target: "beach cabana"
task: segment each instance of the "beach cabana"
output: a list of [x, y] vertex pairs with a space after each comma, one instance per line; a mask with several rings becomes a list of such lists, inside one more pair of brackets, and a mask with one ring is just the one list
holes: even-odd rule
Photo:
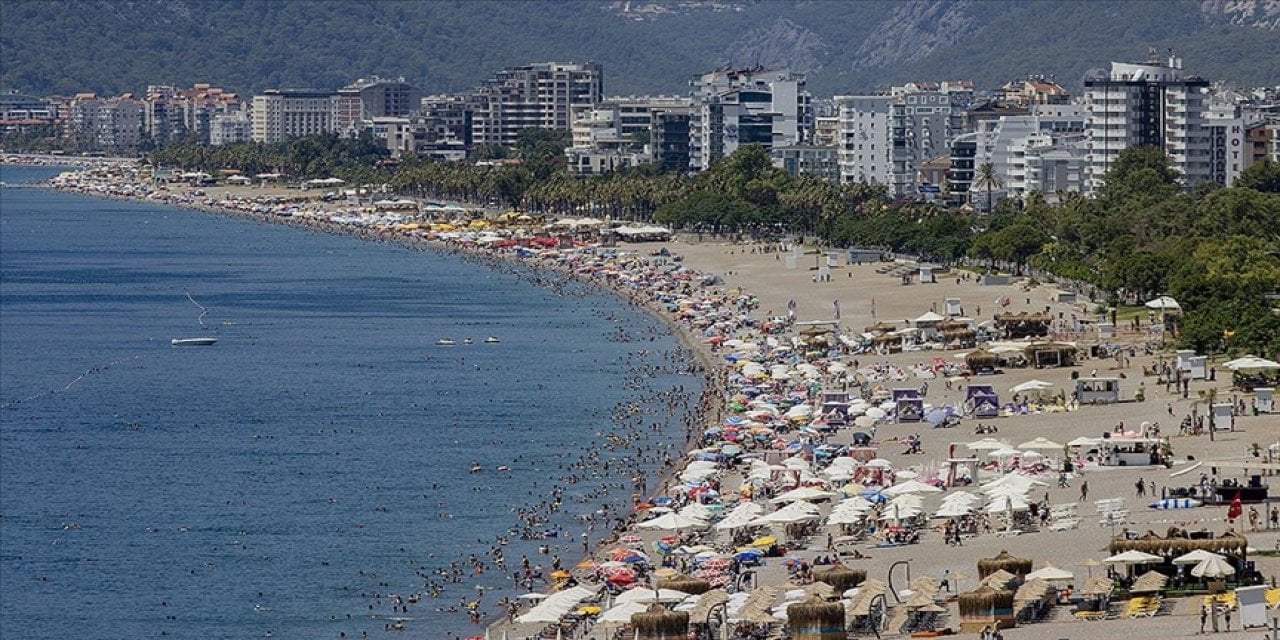
[[787, 624], [791, 637], [795, 640], [844, 640], [847, 636], [844, 629], [845, 623], [845, 609], [839, 602], [827, 602], [814, 595], [804, 601], [789, 605], [786, 610]]
[[972, 591], [959, 594], [958, 601], [961, 620], [961, 634], [976, 633], [985, 628], [999, 629], [1013, 627], [1015, 623], [1013, 608], [1014, 592], [996, 589], [986, 586], [982, 586]]
[[965, 356], [965, 362], [969, 369], [975, 373], [990, 372], [994, 371], [1000, 364], [1000, 359], [999, 355], [984, 349], [979, 349], [970, 353]]
[[1024, 576], [1032, 571], [1032, 560], [1025, 558], [1020, 558], [1013, 556], [1003, 549], [999, 554], [993, 557], [979, 560], [977, 564], [980, 580], [998, 571], [1006, 571], [1016, 576]]
[[1025, 347], [1024, 354], [1028, 362], [1037, 367], [1065, 367], [1074, 365], [1077, 352], [1077, 348], [1074, 344], [1053, 342], [1044, 342], [1040, 343], [1034, 343]]

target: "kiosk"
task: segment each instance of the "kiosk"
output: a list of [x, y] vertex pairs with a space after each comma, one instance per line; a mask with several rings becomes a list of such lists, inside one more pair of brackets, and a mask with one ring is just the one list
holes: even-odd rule
[[1105, 404], [1116, 403], [1120, 401], [1120, 380], [1116, 378], [1098, 378], [1081, 378], [1076, 380], [1075, 398], [1079, 404]]
[[1268, 387], [1254, 387], [1255, 399], [1254, 405], [1257, 412], [1261, 414], [1269, 414], [1274, 412], [1274, 388]]
[[960, 298], [945, 298], [945, 310], [947, 315], [952, 316], [958, 316], [963, 315]]
[[1162, 464], [1160, 450], [1162, 440], [1158, 438], [1104, 437], [1099, 443], [1099, 465], [1104, 466], [1142, 466]]

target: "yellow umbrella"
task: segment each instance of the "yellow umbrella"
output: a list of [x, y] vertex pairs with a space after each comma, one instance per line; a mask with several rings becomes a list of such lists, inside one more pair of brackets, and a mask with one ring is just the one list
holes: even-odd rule
[[752, 547], [767, 547], [776, 544], [777, 540], [775, 536], [767, 535], [756, 538], [750, 545]]
[[569, 572], [562, 570], [558, 570], [551, 573], [550, 577], [554, 579], [562, 579], [569, 578], [570, 576]]
[[595, 605], [587, 605], [580, 607], [577, 611], [577, 613], [583, 615], [599, 615], [602, 611], [602, 607]]

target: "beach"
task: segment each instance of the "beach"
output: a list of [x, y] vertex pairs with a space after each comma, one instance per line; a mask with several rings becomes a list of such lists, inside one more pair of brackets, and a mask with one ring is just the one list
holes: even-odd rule
[[[938, 373], [964, 363], [955, 356], [975, 349], [853, 353], [834, 347], [811, 359], [817, 373], [805, 380], [826, 391], [849, 390], [849, 378], [830, 366], [835, 360], [851, 371], [873, 370], [890, 378], [856, 380], [852, 387], [889, 386], [916, 389], [930, 406], [961, 406], [968, 382], [993, 384], [1004, 400], [1013, 386], [1037, 380], [1069, 395], [1076, 376], [1119, 378], [1122, 402], [1097, 406], [1037, 405], [1023, 415], [962, 420], [952, 429], [883, 420], [874, 425], [875, 457], [925, 480], [943, 476], [947, 458], [969, 455], [964, 445], [987, 435], [1013, 446], [1042, 437], [1059, 443], [1111, 433], [1154, 432], [1168, 439], [1171, 466], [1087, 466], [1060, 486], [1053, 471], [1034, 476], [1043, 483], [1027, 493], [1036, 503], [1076, 506], [1076, 527], [1005, 535], [999, 530], [964, 537], [960, 546], [946, 544], [935, 523], [920, 526], [918, 543], [879, 547], [873, 538], [851, 546], [859, 557], [841, 553], [841, 561], [885, 582], [894, 564], [907, 561], [911, 578], [948, 576], [952, 593], [977, 587], [976, 561], [1007, 551], [1040, 567], [1047, 562], [1080, 575], [1106, 572], [1106, 567], [1085, 567], [1081, 562], [1105, 559], [1113, 536], [1126, 528], [1137, 535], [1177, 528], [1243, 532], [1254, 550], [1280, 549], [1279, 529], [1252, 530], [1244, 519], [1226, 523], [1226, 505], [1171, 511], [1146, 508], [1169, 488], [1195, 484], [1196, 471], [1183, 478], [1170, 475], [1203, 460], [1248, 461], [1253, 443], [1266, 447], [1280, 438], [1280, 418], [1239, 412], [1231, 429], [1214, 435], [1180, 435], [1179, 424], [1192, 411], [1201, 391], [1216, 388], [1222, 401], [1234, 401], [1228, 371], [1218, 369], [1216, 381], [1191, 380], [1186, 397], [1143, 372], [1171, 359], [1148, 330], [1119, 326], [1110, 344], [1124, 346], [1120, 357], [1083, 358], [1074, 367], [1002, 367], [1001, 374], [953, 380]], [[735, 352], [728, 341], [789, 344], [806, 321], [838, 323], [839, 333], [855, 335], [880, 322], [906, 328], [925, 313], [944, 313], [948, 299], [957, 299], [967, 315], [979, 320], [1000, 313], [1047, 313], [1054, 326], [1053, 339], [1085, 346], [1099, 341], [1087, 332], [1074, 332], [1075, 320], [1097, 316], [1090, 301], [1061, 302], [1054, 286], [982, 285], [972, 273], [939, 273], [936, 282], [904, 284], [901, 277], [879, 272], [886, 263], [849, 264], [841, 260], [820, 278], [814, 254], [799, 255], [787, 269], [793, 248], [682, 237], [666, 243], [627, 244], [611, 250], [493, 248], [446, 233], [430, 234], [389, 218], [367, 225], [334, 223], [331, 214], [343, 205], [308, 201], [285, 218], [276, 206], [229, 205], [235, 202], [299, 196], [299, 191], [275, 187], [171, 188], [162, 202], [461, 252], [486, 259], [513, 260], [605, 286], [666, 319], [687, 346], [697, 352], [709, 389], [698, 402], [698, 419], [687, 425], [690, 451], [716, 444], [702, 432], [743, 411], [725, 409], [746, 385], [725, 356]], [[1147, 620], [1072, 621], [1063, 606], [1054, 608], [1049, 621], [1005, 630], [1006, 638], [1089, 638], [1136, 632], [1143, 637], [1195, 635], [1198, 599], [1169, 599], [1166, 613]], [[598, 523], [612, 532], [604, 543], [590, 548], [592, 561], [569, 563], [583, 551], [572, 541], [552, 545], [574, 582], [593, 583], [621, 545], [651, 555], [672, 532], [638, 527], [648, 509], [640, 509], [618, 524]], [[751, 484], [749, 464], [720, 459], [709, 476], [724, 512], [753, 499], [764, 508], [789, 483], [778, 473], [757, 484], [761, 493], [743, 494], [738, 487]], [[827, 543], [829, 530], [819, 526], [796, 539], [780, 528], [773, 531], [787, 546], [785, 557], [809, 564], [833, 553]], [[665, 487], [636, 486], [637, 501], [675, 497], [675, 505], [705, 503], [677, 479], [686, 468], [664, 462]], [[784, 445], [750, 449], [768, 466], [796, 457], [805, 472], [820, 478], [820, 465], [808, 448]], [[775, 557], [756, 569], [757, 585], [802, 588], [810, 582]], [[702, 545], [733, 551], [732, 533], [713, 529], [689, 538], [694, 527], [675, 533], [685, 539], [663, 544], [672, 549]], [[800, 438], [812, 445], [848, 446], [855, 428], [843, 427], [812, 436], [778, 426], [778, 442]], [[548, 623], [532, 621], [490, 626], [489, 637], [529, 638], [546, 630]], [[1101, 524], [1093, 501], [1121, 497], [1129, 514], [1121, 524]], [[583, 637], [608, 638], [618, 629], [591, 623], [589, 613], [569, 629]], [[762, 356], [796, 374], [810, 357], [780, 351]], [[153, 191], [119, 185], [96, 190], [96, 195], [143, 198]], [[1250, 557], [1268, 580], [1280, 571], [1280, 558]], [[542, 588], [551, 571], [526, 571], [527, 585]], [[955, 601], [940, 596], [953, 628], [961, 617]], [[766, 331], [766, 319], [788, 317], [801, 324]], [[829, 517], [835, 498], [817, 502], [820, 518]], [[672, 563], [691, 571], [691, 559], [672, 553]], [[799, 404], [818, 405], [819, 393], [808, 390]], [[995, 433], [975, 434], [978, 423], [996, 427]], [[838, 482], [813, 485], [835, 494]], [[651, 570], [640, 570], [632, 582], [644, 582]], [[1000, 476], [987, 471], [976, 482]], [[1140, 477], [1145, 483], [1140, 496], [1135, 488]], [[512, 609], [516, 619], [530, 608]], [[1045, 453], [1061, 462], [1061, 451]], [[1146, 399], [1133, 400], [1140, 386]], [[938, 498], [926, 498], [931, 512]], [[708, 275], [722, 279], [707, 285]]]

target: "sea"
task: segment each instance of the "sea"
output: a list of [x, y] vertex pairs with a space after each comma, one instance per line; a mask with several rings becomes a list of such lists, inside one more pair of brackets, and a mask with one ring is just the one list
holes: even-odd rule
[[[483, 264], [454, 255], [191, 210], [12, 186], [0, 189], [0, 638], [324, 638], [381, 636], [396, 617], [414, 638], [450, 638], [483, 634], [458, 608], [476, 599], [492, 619], [499, 598], [522, 593], [509, 578], [523, 556], [545, 567], [554, 552], [570, 567], [581, 555], [582, 518], [609, 503], [628, 510], [631, 487], [601, 491], [618, 476], [561, 483], [569, 464], [594, 450], [607, 460], [623, 454], [603, 446], [619, 425], [611, 418], [681, 389], [695, 399], [701, 380], [676, 358], [678, 343], [664, 323], [591, 285], [557, 283], [526, 267]], [[468, 557], [481, 557], [518, 522], [514, 510], [545, 504], [554, 485], [564, 489], [563, 508], [541, 528], [558, 536], [547, 540], [508, 539], [508, 572], [473, 573]], [[645, 471], [655, 473], [657, 446], [682, 447], [687, 408], [655, 409], [626, 451], [643, 448]], [[5, 166], [0, 181], [19, 186], [52, 176], [58, 169]], [[452, 561], [466, 570], [435, 599], [423, 587]], [[424, 594], [407, 612], [393, 612], [390, 595]], [[178, 337], [217, 337], [214, 347], [173, 347]]]

